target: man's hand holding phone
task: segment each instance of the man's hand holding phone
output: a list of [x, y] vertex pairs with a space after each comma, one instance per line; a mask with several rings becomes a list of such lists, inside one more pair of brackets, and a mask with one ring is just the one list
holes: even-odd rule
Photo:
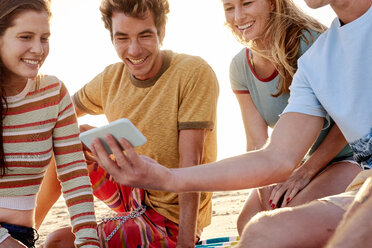
[[111, 155], [112, 151], [104, 139], [105, 135], [110, 134], [118, 141], [119, 138], [124, 138], [130, 142], [133, 147], [140, 146], [145, 144], [147, 140], [139, 130], [126, 118], [122, 118], [102, 127], [94, 128], [88, 125], [82, 125], [80, 128], [81, 131], [86, 130], [80, 134], [79, 138], [86, 146], [90, 148], [92, 143], [93, 139], [97, 138], [100, 139], [107, 152]]

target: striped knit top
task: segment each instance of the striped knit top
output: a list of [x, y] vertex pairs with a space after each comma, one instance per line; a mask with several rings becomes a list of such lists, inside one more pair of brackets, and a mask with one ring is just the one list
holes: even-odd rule
[[[7, 98], [8, 108], [3, 123], [3, 138], [5, 161], [7, 168], [5, 176], [0, 177], [0, 197], [3, 201], [10, 197], [15, 205], [24, 202], [27, 206], [29, 201], [33, 201], [31, 208], [35, 206], [35, 196], [39, 190], [46, 170], [54, 152], [58, 178], [61, 183], [63, 193], [69, 212], [73, 231], [76, 237], [75, 247], [99, 247], [96, 229], [96, 223], [91, 185], [89, 179], [81, 144], [78, 138], [79, 131], [73, 106], [67, 90], [63, 83], [55, 77], [42, 75], [36, 80], [29, 80], [24, 90], [17, 95]], [[0, 228], [0, 237], [8, 234], [5, 228]], [[0, 199], [0, 207], [6, 207], [2, 204]], [[7, 207], [16, 209], [16, 207]]]

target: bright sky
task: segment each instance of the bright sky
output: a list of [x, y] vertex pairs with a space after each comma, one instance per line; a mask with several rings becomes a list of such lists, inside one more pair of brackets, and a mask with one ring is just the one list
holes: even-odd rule
[[[170, 49], [176, 52], [201, 56], [210, 64], [216, 73], [220, 84], [220, 92], [218, 108], [218, 159], [245, 153], [245, 135], [238, 104], [231, 90], [229, 80], [229, 65], [232, 58], [243, 46], [236, 41], [231, 33], [224, 24], [224, 14], [220, 0], [170, 0], [170, 12], [163, 49]], [[108, 31], [104, 28], [100, 15], [99, 8], [100, 0], [52, 0], [52, 12], [53, 10], [51, 45], [50, 55], [42, 68], [42, 73], [55, 75], [65, 83], [71, 95], [88, 82], [108, 65], [119, 61], [111, 42]], [[302, 9], [316, 18], [329, 27], [336, 14], [328, 7], [316, 10], [310, 10], [302, 0], [294, 0]], [[107, 123], [104, 117], [94, 117], [79, 118], [79, 124], [87, 123], [97, 126]]]

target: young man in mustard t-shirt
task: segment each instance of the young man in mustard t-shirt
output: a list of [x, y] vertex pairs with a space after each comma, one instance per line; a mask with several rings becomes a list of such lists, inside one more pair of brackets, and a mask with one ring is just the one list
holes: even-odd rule
[[[165, 27], [169, 6], [166, 0], [137, 1], [124, 0], [112, 5], [112, 1], [103, 1], [100, 8], [105, 26], [110, 32], [113, 44], [122, 62], [110, 65], [72, 97], [78, 117], [88, 114], [96, 115], [105, 114], [109, 122], [122, 118], [127, 118], [147, 137], [147, 143], [136, 149], [138, 153], [151, 157], [169, 168], [194, 166], [215, 161], [217, 152], [216, 133], [216, 110], [218, 94], [218, 84], [215, 74], [209, 65], [199, 57], [159, 50], [165, 34]], [[108, 245], [112, 247], [133, 247], [150, 245], [156, 247], [193, 247], [203, 229], [211, 223], [211, 193], [188, 193], [180, 194], [127, 187], [109, 180], [109, 175], [94, 161], [89, 161], [90, 155], [86, 152], [94, 194], [122, 217], [133, 211], [141, 213], [145, 212], [135, 219], [126, 221], [116, 233], [113, 229], [117, 226], [113, 221], [101, 224], [98, 229], [101, 245]], [[70, 231], [65, 229], [59, 231], [48, 237], [47, 243], [66, 241]], [[146, 210], [141, 207], [146, 206]]]

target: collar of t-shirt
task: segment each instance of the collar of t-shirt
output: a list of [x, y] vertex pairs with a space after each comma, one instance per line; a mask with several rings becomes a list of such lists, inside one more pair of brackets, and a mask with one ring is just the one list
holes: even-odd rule
[[130, 80], [133, 85], [140, 88], [145, 88], [153, 86], [166, 70], [169, 68], [171, 60], [172, 55], [172, 51], [168, 51], [161, 51], [163, 56], [163, 62], [161, 67], [158, 73], [153, 77], [149, 79], [145, 80], [141, 80], [137, 79], [131, 74], [130, 75]]

